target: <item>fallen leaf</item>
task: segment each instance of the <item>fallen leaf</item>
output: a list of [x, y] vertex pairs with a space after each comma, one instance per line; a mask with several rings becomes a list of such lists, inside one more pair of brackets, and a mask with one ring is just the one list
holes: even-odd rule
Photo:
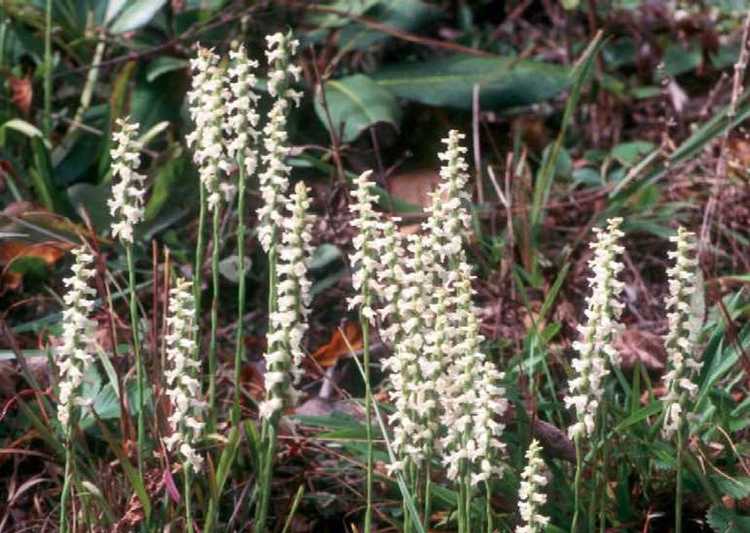
[[431, 201], [430, 194], [436, 187], [439, 182], [440, 178], [439, 174], [433, 169], [423, 169], [399, 174], [391, 176], [388, 180], [388, 192], [393, 196], [412, 204], [424, 207], [429, 206]]
[[13, 263], [23, 258], [33, 258], [41, 260], [45, 266], [50, 267], [63, 257], [65, 253], [73, 247], [71, 244], [58, 241], [50, 241], [35, 243], [19, 240], [7, 240], [0, 243], [0, 267], [2, 267], [0, 294], [8, 290], [16, 290], [20, 287], [23, 280], [23, 273], [12, 270]]
[[633, 368], [638, 360], [642, 363], [647, 370], [657, 373], [662, 373], [665, 367], [666, 355], [663, 344], [663, 339], [658, 335], [635, 328], [630, 328], [623, 331], [621, 335], [615, 340], [615, 347], [620, 354], [622, 361], [622, 367], [627, 369]]
[[12, 103], [15, 104], [24, 115], [28, 115], [30, 111], [33, 97], [33, 90], [31, 80], [29, 77], [22, 78], [10, 77], [9, 82]]
[[312, 354], [312, 358], [318, 362], [323, 368], [334, 366], [341, 357], [348, 356], [350, 352], [350, 348], [355, 351], [362, 349], [363, 344], [361, 331], [357, 322], [348, 322], [343, 328], [344, 335], [342, 335], [342, 328], [337, 328], [333, 333], [329, 342], [319, 348]]

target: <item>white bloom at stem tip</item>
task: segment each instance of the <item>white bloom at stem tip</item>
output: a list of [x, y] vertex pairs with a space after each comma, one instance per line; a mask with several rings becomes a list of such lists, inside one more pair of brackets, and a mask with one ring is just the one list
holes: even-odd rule
[[72, 275], [62, 280], [67, 290], [64, 298], [62, 343], [57, 349], [57, 359], [59, 375], [59, 401], [57, 416], [66, 437], [70, 435], [74, 407], [83, 405], [80, 390], [86, 369], [94, 363], [94, 340], [96, 323], [90, 318], [95, 305], [96, 290], [89, 285], [95, 275], [94, 257], [84, 246], [71, 250], [76, 259], [71, 269]]
[[353, 192], [354, 200], [349, 206], [354, 218], [350, 221], [356, 232], [353, 241], [354, 253], [350, 255], [350, 262], [353, 268], [352, 285], [357, 294], [348, 301], [349, 309], [358, 308], [362, 314], [369, 322], [374, 324], [376, 316], [373, 307], [373, 300], [378, 291], [377, 272], [380, 267], [380, 254], [377, 247], [380, 224], [379, 215], [372, 209], [376, 197], [371, 191], [374, 184], [370, 179], [373, 171], [369, 170], [359, 175], [354, 182], [355, 188]]
[[311, 242], [308, 190], [304, 183], [298, 182], [287, 206], [290, 215], [281, 220], [283, 232], [278, 252], [277, 276], [277, 309], [270, 314], [267, 342], [265, 385], [266, 395], [259, 408], [261, 418], [270, 419], [280, 414], [283, 408], [292, 406], [296, 403], [299, 393], [295, 387], [302, 375], [302, 363], [304, 355], [302, 341], [308, 327], [309, 306], [311, 301], [310, 284], [307, 274], [312, 253]]
[[110, 152], [112, 161], [111, 165], [113, 182], [112, 191], [112, 197], [107, 201], [113, 220], [111, 231], [113, 238], [118, 238], [127, 244], [132, 244], [134, 227], [143, 220], [144, 212], [144, 184], [146, 176], [137, 172], [141, 162], [140, 157], [141, 146], [136, 140], [139, 124], [131, 123], [128, 118], [121, 118], [116, 121], [118, 130], [113, 135], [114, 148]]
[[225, 127], [225, 102], [224, 77], [219, 64], [219, 56], [211, 50], [198, 46], [197, 58], [191, 59], [192, 83], [187, 95], [190, 112], [195, 128], [186, 138], [188, 146], [192, 146], [194, 150], [193, 160], [198, 167], [200, 181], [206, 192], [209, 212], [217, 209], [222, 197], [221, 173], [230, 170], [224, 147], [223, 131]]
[[665, 301], [668, 312], [668, 331], [665, 341], [669, 370], [664, 377], [667, 393], [662, 399], [665, 414], [662, 431], [663, 438], [670, 438], [682, 427], [688, 400], [695, 397], [698, 387], [694, 381], [702, 366], [697, 353], [697, 342], [705, 314], [703, 294], [702, 274], [700, 270], [695, 235], [680, 227], [676, 235], [670, 238], [676, 249], [668, 253], [670, 259], [674, 260], [674, 265], [667, 270], [669, 289], [669, 295]]
[[253, 70], [258, 69], [258, 62], [248, 58], [244, 45], [229, 52], [230, 64], [227, 73], [226, 84], [228, 88], [225, 99], [227, 103], [226, 120], [225, 130], [230, 139], [227, 145], [228, 157], [238, 160], [242, 158], [247, 176], [253, 175], [256, 171], [258, 156], [256, 146], [260, 133], [257, 129], [260, 118], [256, 108], [259, 96], [255, 91], [257, 80]]
[[591, 293], [587, 300], [586, 322], [578, 327], [581, 339], [572, 344], [580, 356], [571, 363], [576, 376], [568, 381], [568, 394], [564, 399], [567, 408], [574, 407], [577, 421], [568, 429], [571, 439], [593, 434], [596, 424], [596, 418], [604, 387], [604, 379], [609, 373], [608, 364], [619, 365], [619, 354], [614, 346], [614, 341], [621, 328], [619, 319], [624, 305], [618, 300], [625, 285], [616, 278], [624, 266], [616, 259], [625, 249], [618, 243], [624, 235], [620, 228], [622, 218], [613, 218], [608, 220], [607, 229], [595, 228], [596, 240], [590, 245], [594, 252], [594, 257], [588, 262], [593, 274], [588, 280]]
[[546, 466], [541, 456], [541, 446], [535, 438], [531, 443], [526, 453], [527, 465], [522, 472], [518, 503], [519, 512], [524, 523], [516, 528], [516, 533], [542, 533], [548, 524], [550, 518], [541, 514], [541, 507], [547, 502], [547, 496], [542, 490], [547, 485]]
[[170, 297], [167, 320], [166, 353], [168, 368], [165, 372], [167, 388], [166, 393], [170, 400], [172, 411], [168, 419], [172, 433], [163, 440], [170, 451], [177, 450], [183, 459], [196, 472], [200, 470], [204, 459], [197, 453], [196, 446], [202, 435], [204, 426], [203, 417], [207, 404], [202, 400], [201, 383], [197, 377], [200, 367], [194, 333], [196, 329], [195, 305], [191, 282], [179, 278], [170, 292]]
[[501, 382], [504, 376], [487, 358], [481, 350], [482, 337], [479, 332], [479, 322], [472, 302], [474, 294], [471, 284], [471, 267], [462, 259], [448, 281], [456, 288], [451, 319], [453, 335], [446, 343], [451, 346], [447, 356], [450, 362], [438, 390], [443, 404], [442, 425], [446, 433], [442, 440], [443, 463], [447, 466], [446, 476], [452, 480], [458, 479], [462, 472], [468, 473], [472, 485], [503, 475], [503, 467], [500, 458], [506, 446], [499, 440], [506, 426], [497, 420], [508, 410], [508, 403]]
[[463, 248], [463, 240], [469, 231], [471, 218], [467, 208], [471, 201], [471, 195], [465, 190], [469, 180], [468, 167], [465, 157], [468, 149], [460, 144], [466, 136], [456, 130], [450, 130], [447, 138], [442, 141], [446, 146], [446, 150], [438, 155], [442, 163], [440, 174], [441, 180], [437, 189], [432, 194], [431, 204], [427, 209], [428, 219], [422, 226], [428, 238], [434, 241], [433, 248], [441, 262], [445, 262], [446, 258], [455, 257]]
[[278, 32], [271, 35], [266, 36], [267, 47], [266, 56], [269, 67], [268, 91], [271, 96], [294, 101], [295, 105], [299, 106], [302, 93], [290, 88], [291, 83], [295, 83], [300, 81], [302, 69], [291, 62], [291, 58], [296, 54], [300, 42], [293, 38], [291, 33], [286, 34]]

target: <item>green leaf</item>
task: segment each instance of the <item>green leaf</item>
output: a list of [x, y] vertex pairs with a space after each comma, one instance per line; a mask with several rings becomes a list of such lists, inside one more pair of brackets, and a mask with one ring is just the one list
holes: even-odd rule
[[7, 121], [0, 126], [0, 130], [10, 129], [23, 134], [30, 138], [38, 137], [43, 139], [44, 137], [42, 132], [37, 127], [22, 119], [15, 118]]
[[709, 509], [706, 518], [709, 525], [716, 533], [739, 533], [745, 531], [750, 531], [750, 518], [739, 515], [734, 511], [719, 505], [714, 505]]
[[332, 127], [336, 134], [343, 131], [341, 139], [345, 142], [350, 142], [354, 140], [366, 129], [379, 123], [390, 123], [394, 128], [399, 129], [401, 118], [401, 108], [392, 93], [373, 82], [368, 76], [358, 74], [353, 76], [330, 81], [325, 84], [325, 98], [330, 116], [330, 125], [322, 103], [322, 95], [318, 93], [315, 99], [315, 110], [322, 123], [328, 127]]
[[381, 86], [401, 98], [429, 105], [451, 107], [468, 110], [472, 108], [473, 86], [480, 85], [480, 103], [483, 108], [497, 110], [526, 105], [549, 99], [564, 90], [570, 84], [569, 69], [560, 66], [541, 62], [504, 57], [476, 57], [465, 55], [455, 55], [416, 63], [406, 63], [385, 68], [373, 74], [373, 79]]
[[66, 215], [72, 215], [73, 211], [68, 198], [55, 187], [53, 181], [53, 173], [48, 150], [45, 144], [39, 136], [32, 139], [32, 147], [34, 166], [30, 170], [30, 174], [35, 191], [41, 203], [49, 210], [56, 213]]
[[146, 70], [146, 80], [150, 83], [152, 82], [165, 73], [186, 68], [190, 63], [186, 60], [168, 56], [160, 56], [149, 64]]
[[[380, 22], [388, 27], [404, 31], [414, 32], [425, 26], [428, 22], [440, 16], [441, 11], [434, 6], [425, 3], [420, 0], [383, 0], [364, 13], [367, 18]], [[364, 50], [371, 46], [383, 43], [393, 38], [393, 36], [364, 25], [355, 20], [341, 29], [339, 36], [339, 48], [343, 50]]]
[[310, 270], [321, 270], [332, 265], [342, 260], [344, 256], [340, 248], [333, 244], [327, 243], [323, 243], [316, 248], [311, 258], [309, 266]]
[[742, 499], [750, 496], [750, 477], [746, 476], [740, 476], [733, 478], [726, 477], [722, 475], [711, 476], [712, 482], [716, 485], [723, 495], [727, 495], [735, 499]]
[[123, 33], [135, 30], [149, 23], [154, 16], [167, 2], [167, 0], [135, 0], [128, 3], [125, 7], [120, 10], [113, 23], [110, 29], [112, 33], [116, 34]]
[[650, 152], [655, 149], [655, 145], [653, 143], [646, 141], [633, 141], [619, 144], [612, 149], [611, 154], [612, 157], [625, 167], [629, 168], [635, 166], [645, 156]]

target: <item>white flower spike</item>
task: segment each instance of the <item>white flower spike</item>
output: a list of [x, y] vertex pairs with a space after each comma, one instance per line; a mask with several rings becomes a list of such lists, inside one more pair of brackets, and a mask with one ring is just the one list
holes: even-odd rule
[[676, 236], [670, 238], [677, 248], [668, 254], [674, 261], [674, 266], [667, 270], [669, 281], [669, 295], [666, 301], [668, 312], [669, 331], [665, 338], [665, 344], [670, 369], [664, 377], [667, 393], [663, 398], [665, 416], [662, 431], [664, 438], [670, 438], [682, 427], [687, 401], [695, 396], [698, 389], [695, 378], [702, 368], [702, 363], [699, 359], [696, 347], [704, 316], [702, 276], [699, 265], [695, 235], [680, 227]]
[[618, 300], [625, 285], [616, 278], [624, 266], [616, 259], [625, 249], [618, 243], [624, 235], [619, 228], [622, 222], [622, 218], [613, 218], [608, 221], [606, 229], [594, 229], [597, 239], [590, 245], [594, 252], [594, 256], [589, 263], [593, 273], [588, 281], [592, 292], [587, 301], [586, 322], [578, 327], [581, 339], [572, 346], [578, 351], [579, 357], [571, 362], [577, 376], [568, 381], [568, 394], [564, 399], [566, 406], [575, 408], [577, 421], [569, 429], [570, 438], [592, 435], [595, 429], [596, 418], [604, 387], [604, 379], [609, 373], [608, 364], [619, 365], [619, 354], [614, 346], [615, 338], [621, 328], [619, 319], [624, 305]]
[[144, 184], [146, 176], [137, 172], [141, 162], [140, 157], [141, 146], [136, 140], [139, 124], [131, 123], [128, 118], [119, 118], [116, 123], [118, 129], [113, 136], [114, 147], [111, 151], [113, 184], [112, 191], [112, 197], [107, 201], [113, 220], [111, 230], [113, 238], [118, 239], [127, 244], [132, 244], [134, 227], [143, 220], [144, 212]]
[[542, 533], [549, 523], [550, 518], [541, 514], [541, 508], [548, 500], [542, 489], [549, 483], [546, 474], [546, 466], [541, 456], [541, 446], [535, 438], [531, 443], [526, 453], [527, 465], [522, 472], [518, 504], [519, 512], [524, 523], [516, 528], [516, 533]]
[[244, 163], [246, 175], [251, 177], [257, 169], [258, 157], [256, 145], [258, 141], [260, 133], [257, 129], [260, 118], [256, 108], [259, 96], [255, 91], [257, 80], [253, 70], [258, 69], [258, 62], [254, 60], [249, 60], [244, 45], [237, 50], [229, 52], [230, 64], [227, 74], [227, 81], [228, 91], [225, 99], [227, 103], [227, 113], [225, 130], [231, 140], [227, 146], [228, 157], [239, 160], [241, 154]]
[[230, 169], [224, 147], [223, 130], [225, 126], [224, 76], [219, 65], [219, 56], [211, 50], [199, 46], [197, 57], [191, 60], [191, 66], [193, 73], [191, 90], [186, 94], [195, 128], [186, 138], [188, 146], [194, 146], [194, 161], [198, 167], [201, 183], [207, 194], [207, 201], [209, 212], [217, 208], [222, 199], [221, 172]]
[[258, 236], [262, 247], [267, 253], [274, 246], [277, 240], [287, 193], [291, 168], [286, 161], [290, 151], [288, 144], [287, 119], [291, 100], [297, 106], [303, 94], [290, 88], [290, 82], [299, 80], [301, 69], [290, 62], [291, 58], [296, 52], [298, 42], [280, 32], [266, 37], [268, 46], [266, 54], [270, 69], [269, 73], [268, 90], [275, 100], [268, 114], [268, 121], [263, 130], [263, 143], [265, 154], [261, 157], [265, 168], [259, 175], [260, 190], [263, 202], [257, 213], [259, 221]]
[[165, 444], [169, 450], [177, 450], [182, 458], [190, 465], [195, 473], [201, 470], [203, 459], [196, 450], [196, 445], [202, 435], [204, 426], [203, 417], [207, 405], [201, 398], [201, 385], [196, 376], [200, 368], [194, 335], [196, 328], [195, 306], [192, 283], [179, 278], [171, 290], [167, 320], [166, 353], [169, 366], [165, 373], [167, 391], [172, 407], [172, 412], [168, 419], [173, 434], [164, 439]]
[[72, 275], [63, 280], [67, 290], [64, 299], [62, 345], [57, 348], [57, 357], [59, 373], [59, 403], [57, 416], [67, 437], [71, 428], [71, 421], [74, 407], [84, 405], [80, 391], [86, 369], [94, 363], [93, 346], [96, 324], [90, 317], [95, 305], [96, 290], [89, 285], [95, 274], [94, 256], [82, 246], [72, 251], [76, 261], [72, 267]]
[[373, 300], [378, 292], [377, 273], [380, 266], [380, 253], [377, 247], [380, 224], [379, 216], [372, 208], [377, 197], [371, 191], [374, 185], [370, 178], [373, 171], [369, 170], [359, 175], [355, 180], [355, 188], [353, 192], [355, 201], [350, 204], [350, 209], [354, 217], [350, 223], [356, 229], [356, 234], [353, 239], [354, 253], [349, 257], [353, 269], [352, 282], [356, 295], [348, 300], [349, 309], [360, 308], [364, 317], [374, 325], [376, 317], [373, 307]]
[[260, 417], [270, 419], [280, 414], [283, 408], [293, 406], [296, 402], [299, 394], [295, 387], [302, 374], [302, 361], [304, 356], [302, 341], [308, 327], [307, 322], [311, 298], [310, 293], [310, 282], [307, 277], [312, 250], [311, 246], [310, 219], [308, 212], [310, 203], [307, 187], [300, 181], [296, 187], [287, 207], [290, 215], [282, 220], [283, 232], [279, 249], [277, 297], [278, 307], [271, 315], [267, 337], [266, 370], [265, 379], [266, 399], [260, 404]]

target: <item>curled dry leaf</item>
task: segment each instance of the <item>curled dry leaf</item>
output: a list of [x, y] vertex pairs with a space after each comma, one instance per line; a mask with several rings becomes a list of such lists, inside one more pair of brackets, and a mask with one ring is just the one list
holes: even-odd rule
[[350, 355], [350, 348], [355, 351], [361, 350], [363, 345], [361, 330], [356, 322], [349, 322], [342, 328], [338, 328], [333, 331], [330, 341], [319, 348], [312, 354], [312, 358], [323, 368], [334, 366], [340, 358]]
[[11, 94], [11, 101], [24, 115], [28, 115], [30, 111], [33, 97], [33, 89], [30, 77], [19, 78], [13, 77], [9, 77], [9, 86]]
[[664, 349], [662, 337], [653, 333], [636, 328], [628, 328], [622, 332], [615, 342], [615, 347], [621, 355], [622, 363], [622, 367], [626, 369], [632, 369], [638, 360], [648, 370], [655, 373], [662, 373], [665, 368], [666, 354]]
[[23, 280], [23, 272], [12, 270], [15, 263], [25, 258], [33, 258], [39, 260], [47, 267], [53, 266], [59, 260], [73, 247], [71, 244], [58, 241], [50, 241], [35, 243], [19, 240], [8, 240], [0, 243], [0, 265], [2, 272], [0, 279], [0, 294], [10, 290], [18, 290]]

